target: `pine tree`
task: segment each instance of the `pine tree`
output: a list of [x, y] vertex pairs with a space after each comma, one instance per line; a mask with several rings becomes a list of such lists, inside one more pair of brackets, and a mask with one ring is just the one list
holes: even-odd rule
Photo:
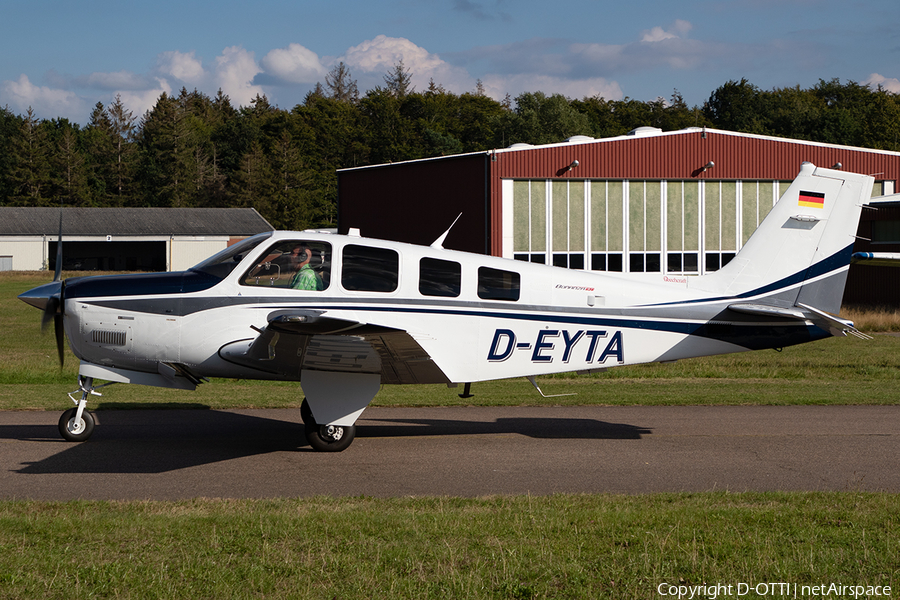
[[91, 204], [87, 183], [88, 177], [85, 157], [81, 150], [77, 126], [72, 126], [66, 119], [50, 122], [55, 127], [56, 141], [51, 163], [53, 190], [52, 195], [57, 204], [64, 206], [82, 206]]
[[402, 59], [384, 76], [384, 79], [387, 89], [395, 98], [402, 99], [414, 92], [414, 88], [410, 85], [412, 76], [408, 69], [406, 69]]
[[343, 62], [339, 62], [326, 76], [325, 84], [327, 88], [331, 93], [331, 98], [344, 102], [355, 104], [359, 101], [359, 94], [356, 81], [351, 78], [350, 70]]
[[13, 158], [10, 173], [10, 179], [12, 190], [12, 203], [22, 206], [41, 206], [48, 205], [49, 201], [45, 194], [50, 185], [50, 169], [49, 158], [51, 153], [46, 131], [35, 115], [33, 109], [29, 107], [19, 129], [18, 135], [12, 145]]
[[117, 199], [117, 204], [122, 205], [126, 204], [129, 188], [133, 178], [135, 120], [132, 111], [126, 109], [121, 99], [121, 95], [117, 94], [114, 101], [107, 110], [110, 125], [108, 129], [114, 150], [114, 163], [112, 167], [114, 178], [114, 193]]

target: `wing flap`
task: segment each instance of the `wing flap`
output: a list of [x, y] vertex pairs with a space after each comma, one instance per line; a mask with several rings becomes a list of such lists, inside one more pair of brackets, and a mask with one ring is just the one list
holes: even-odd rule
[[218, 354], [226, 360], [261, 371], [277, 375], [289, 380], [300, 380], [302, 371], [307, 370], [352, 373], [380, 373], [382, 383], [448, 383], [449, 380], [428, 354], [408, 332], [396, 328], [329, 317], [318, 311], [293, 310], [276, 312], [269, 316], [267, 326], [263, 329], [253, 328], [258, 334], [256, 338], [236, 341], [221, 348]]

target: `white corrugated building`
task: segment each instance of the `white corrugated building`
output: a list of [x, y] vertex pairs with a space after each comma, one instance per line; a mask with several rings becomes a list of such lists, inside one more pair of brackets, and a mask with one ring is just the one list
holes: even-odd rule
[[255, 209], [199, 208], [78, 208], [0, 207], [0, 270], [29, 271], [55, 269], [56, 248], [62, 214], [63, 268], [67, 270], [151, 271], [176, 271], [188, 268], [239, 239], [274, 229]]

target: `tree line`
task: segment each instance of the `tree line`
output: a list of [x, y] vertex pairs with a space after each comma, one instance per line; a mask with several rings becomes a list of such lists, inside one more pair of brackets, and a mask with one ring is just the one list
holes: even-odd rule
[[497, 101], [486, 96], [479, 81], [475, 91], [455, 95], [432, 81], [423, 92], [413, 89], [409, 72], [401, 63], [384, 76], [384, 84], [361, 95], [345, 64], [341, 63], [297, 105], [288, 111], [271, 105], [265, 96], [258, 96], [247, 106], [235, 109], [221, 89], [214, 98], [195, 90], [161, 95], [152, 109], [138, 119], [117, 97], [108, 107], [98, 102], [84, 128], [63, 118], [40, 120], [30, 109], [22, 116], [0, 107], [0, 206], [254, 207], [277, 228], [333, 227], [336, 219], [337, 169], [500, 148], [519, 142], [534, 144], [558, 142], [576, 134], [600, 138], [624, 134], [639, 126], [654, 126], [666, 131], [702, 127], [888, 150], [900, 151], [900, 95], [852, 82], [821, 81], [813, 87], [762, 90], [745, 80], [728, 82], [716, 89], [702, 106], [689, 107], [676, 90], [668, 101], [606, 100], [597, 96], [578, 100], [537, 92]]

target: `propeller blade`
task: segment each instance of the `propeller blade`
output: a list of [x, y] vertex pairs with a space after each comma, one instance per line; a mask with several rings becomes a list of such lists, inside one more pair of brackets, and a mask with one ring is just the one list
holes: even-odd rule
[[42, 332], [45, 331], [50, 321], [56, 317], [59, 313], [59, 300], [58, 296], [51, 296], [47, 301], [46, 305], [43, 310], [41, 321], [41, 326]]
[[41, 328], [44, 332], [53, 319], [61, 367], [63, 365], [64, 341], [64, 316], [65, 280], [48, 283], [23, 293], [18, 296], [23, 301], [42, 310]]
[[60, 366], [62, 368], [64, 364], [65, 336], [64, 327], [64, 305], [65, 282], [61, 279], [62, 265], [62, 247], [63, 211], [60, 209], [55, 271], [53, 281], [28, 291], [18, 296], [23, 301], [42, 310], [41, 329], [45, 331], [51, 319], [53, 320]]
[[59, 360], [60, 368], [64, 367], [64, 335], [63, 316], [61, 313], [54, 315], [54, 326]]

